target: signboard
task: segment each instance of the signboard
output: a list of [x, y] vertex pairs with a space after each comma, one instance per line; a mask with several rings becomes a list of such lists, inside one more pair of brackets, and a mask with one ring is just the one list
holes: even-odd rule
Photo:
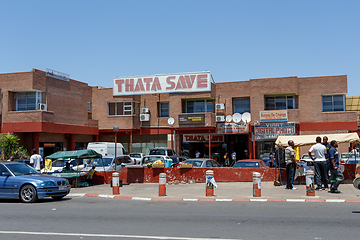
[[179, 125], [196, 124], [205, 124], [205, 114], [188, 114], [184, 115], [179, 115]]
[[254, 126], [255, 138], [257, 140], [276, 139], [279, 136], [288, 136], [295, 135], [295, 123], [266, 123], [268, 124], [264, 124], [256, 125]]
[[66, 81], [69, 81], [70, 75], [68, 74], [62, 73], [54, 70], [48, 69], [46, 69], [46, 76], [52, 77], [58, 79]]
[[153, 75], [143, 76], [114, 78], [113, 87], [113, 96], [135, 95], [150, 94], [168, 93], [181, 92], [202, 92], [211, 91], [211, 72], [196, 72], [194, 73], [189, 73], [158, 75]]
[[247, 134], [248, 132], [248, 124], [241, 123], [243, 124], [237, 123], [220, 123], [222, 124], [217, 124], [217, 133], [220, 134]]
[[287, 110], [273, 110], [271, 111], [260, 111], [260, 122], [273, 122], [288, 121], [288, 119]]
[[[183, 142], [209, 142], [209, 134], [184, 134], [183, 137]], [[211, 134], [211, 142], [224, 142], [224, 135], [216, 134]]]

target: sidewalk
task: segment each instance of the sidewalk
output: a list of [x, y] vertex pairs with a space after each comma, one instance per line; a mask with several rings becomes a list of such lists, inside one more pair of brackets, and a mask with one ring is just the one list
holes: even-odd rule
[[289, 190], [285, 189], [285, 185], [279, 186], [274, 186], [273, 182], [261, 182], [261, 197], [253, 197], [253, 187], [252, 182], [223, 182], [217, 183], [218, 187], [214, 189], [214, 196], [210, 197], [206, 197], [205, 192], [205, 183], [166, 185], [166, 196], [158, 197], [159, 184], [151, 183], [133, 183], [120, 187], [120, 195], [112, 195], [112, 189], [109, 184], [98, 185], [79, 188], [72, 188], [69, 197], [100, 197], [154, 201], [160, 201], [164, 200], [173, 201], [272, 201], [317, 202], [360, 202], [360, 190], [356, 189], [352, 184], [342, 184], [339, 186], [340, 194], [329, 193], [328, 191], [316, 191], [315, 197], [306, 196], [306, 185], [294, 185], [298, 190]]

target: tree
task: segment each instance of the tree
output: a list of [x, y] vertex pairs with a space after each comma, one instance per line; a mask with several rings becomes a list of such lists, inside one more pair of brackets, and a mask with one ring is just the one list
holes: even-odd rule
[[0, 147], [2, 154], [4, 160], [11, 158], [9, 157], [14, 155], [15, 159], [20, 158], [28, 158], [29, 156], [26, 149], [23, 146], [19, 147], [19, 143], [18, 143], [20, 139], [15, 135], [10, 133], [6, 133], [8, 134], [1, 134], [0, 137]]

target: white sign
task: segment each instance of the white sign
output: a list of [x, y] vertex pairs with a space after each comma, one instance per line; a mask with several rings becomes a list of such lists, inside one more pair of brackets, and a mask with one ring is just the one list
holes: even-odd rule
[[202, 92], [211, 91], [211, 72], [196, 72], [194, 73], [168, 74], [164, 75], [152, 75], [144, 76], [128, 77], [114, 78], [113, 89], [113, 96], [133, 95], [148, 94], [168, 93], [179, 92]]

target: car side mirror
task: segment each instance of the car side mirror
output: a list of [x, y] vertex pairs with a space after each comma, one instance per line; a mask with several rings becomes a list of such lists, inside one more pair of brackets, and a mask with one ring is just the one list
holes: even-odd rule
[[9, 177], [10, 175], [10, 173], [8, 172], [2, 172], [1, 176]]

